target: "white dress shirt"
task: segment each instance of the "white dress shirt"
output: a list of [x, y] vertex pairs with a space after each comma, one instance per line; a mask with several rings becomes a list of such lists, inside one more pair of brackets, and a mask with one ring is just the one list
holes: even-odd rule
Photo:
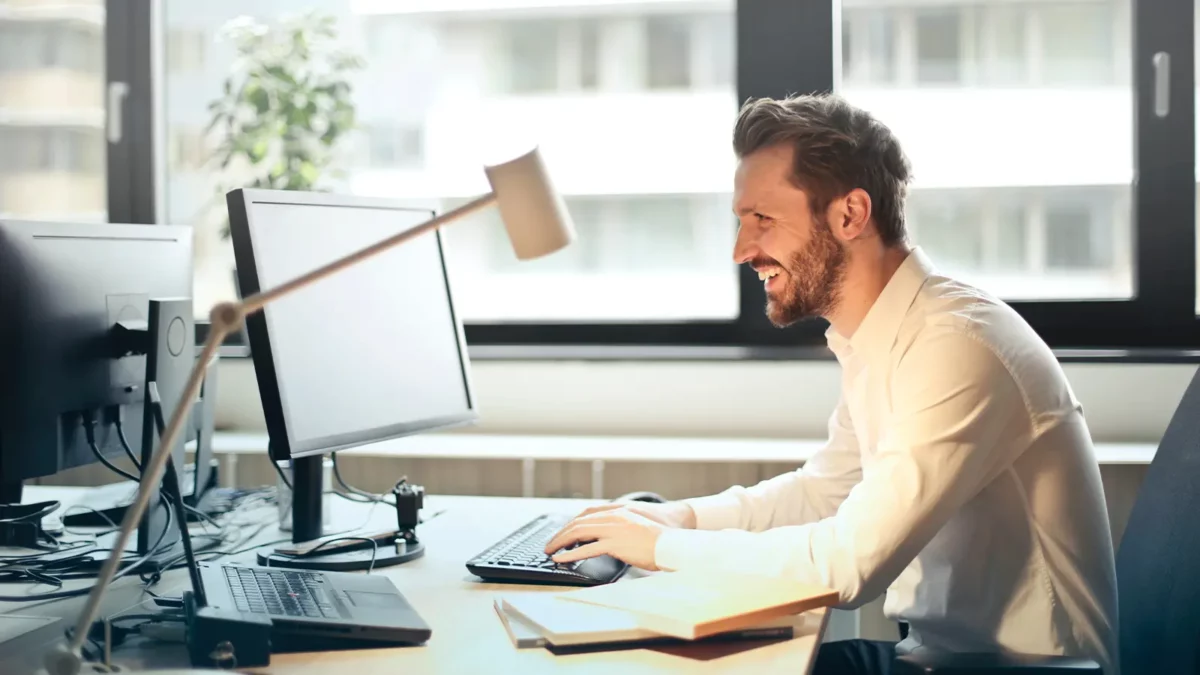
[[992, 295], [936, 273], [924, 253], [916, 248], [893, 276], [851, 339], [827, 330], [827, 341], [842, 367], [842, 396], [829, 422], [829, 442], [800, 469], [748, 487], [736, 486], [717, 495], [687, 500], [695, 512], [697, 529], [668, 529], [657, 539], [655, 563], [665, 571], [707, 566], [791, 577], [838, 590], [843, 607], [855, 607], [886, 593], [884, 612], [891, 619], [910, 623], [910, 634], [898, 647], [909, 652], [925, 645], [956, 651], [1010, 651], [1081, 656], [1097, 660], [1108, 675], [1117, 673], [1117, 603], [1113, 548], [1100, 475], [1083, 412], [1052, 352], [1019, 315]]

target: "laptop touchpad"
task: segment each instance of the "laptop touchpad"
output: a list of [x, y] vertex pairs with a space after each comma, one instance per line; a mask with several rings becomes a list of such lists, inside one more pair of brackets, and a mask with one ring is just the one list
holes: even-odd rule
[[355, 591], [346, 591], [346, 595], [356, 607], [365, 608], [394, 609], [400, 603], [397, 595], [388, 593], [379, 593]]

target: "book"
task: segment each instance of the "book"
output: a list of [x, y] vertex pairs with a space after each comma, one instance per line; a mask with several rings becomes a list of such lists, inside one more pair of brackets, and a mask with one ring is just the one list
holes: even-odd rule
[[[546, 647], [566, 648], [588, 646], [618, 647], [625, 644], [677, 643], [681, 640], [639, 626], [635, 616], [626, 611], [585, 603], [567, 603], [559, 599], [559, 593], [530, 592], [505, 595], [497, 600], [499, 608], [507, 617], [508, 624], [520, 624], [535, 630], [544, 638]], [[782, 617], [759, 625], [710, 636], [715, 640], [790, 638], [794, 635], [795, 617]]]
[[536, 647], [543, 647], [547, 645], [547, 639], [534, 627], [530, 625], [520, 617], [510, 613], [505, 609], [501, 598], [496, 598], [494, 602], [494, 608], [514, 646], [520, 649]]
[[836, 604], [839, 596], [835, 591], [785, 578], [717, 571], [683, 570], [559, 593], [555, 598], [561, 602], [595, 605], [628, 612], [639, 627], [664, 635], [693, 640], [720, 633], [756, 626], [770, 620]]

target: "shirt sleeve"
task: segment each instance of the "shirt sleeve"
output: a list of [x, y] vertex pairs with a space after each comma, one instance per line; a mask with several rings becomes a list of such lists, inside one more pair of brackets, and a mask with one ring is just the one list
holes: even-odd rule
[[656, 544], [656, 564], [665, 571], [710, 566], [793, 578], [837, 590], [843, 606], [853, 606], [877, 596], [892, 582], [958, 509], [1011, 464], [1028, 443], [1034, 427], [1020, 391], [1007, 369], [988, 348], [968, 335], [947, 328], [920, 338], [891, 371], [890, 414], [883, 422], [877, 451], [861, 480], [833, 515], [817, 522], [759, 532], [679, 530], [664, 531]]
[[695, 512], [697, 530], [737, 529], [760, 531], [775, 527], [813, 522], [832, 515], [861, 477], [860, 453], [848, 408], [843, 397], [828, 420], [828, 442], [799, 469], [761, 482], [751, 487], [734, 486], [716, 495], [684, 500]]

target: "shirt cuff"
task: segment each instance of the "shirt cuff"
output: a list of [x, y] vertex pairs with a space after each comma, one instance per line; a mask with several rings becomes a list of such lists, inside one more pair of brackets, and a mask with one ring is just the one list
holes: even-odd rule
[[655, 545], [655, 565], [661, 570], [671, 572], [687, 568], [694, 568], [712, 560], [711, 552], [718, 543], [711, 541], [718, 532], [671, 528], [661, 531]]
[[682, 500], [691, 507], [695, 515], [696, 530], [704, 530], [739, 529], [741, 517], [742, 503], [734, 493], [728, 490], [714, 495]]

